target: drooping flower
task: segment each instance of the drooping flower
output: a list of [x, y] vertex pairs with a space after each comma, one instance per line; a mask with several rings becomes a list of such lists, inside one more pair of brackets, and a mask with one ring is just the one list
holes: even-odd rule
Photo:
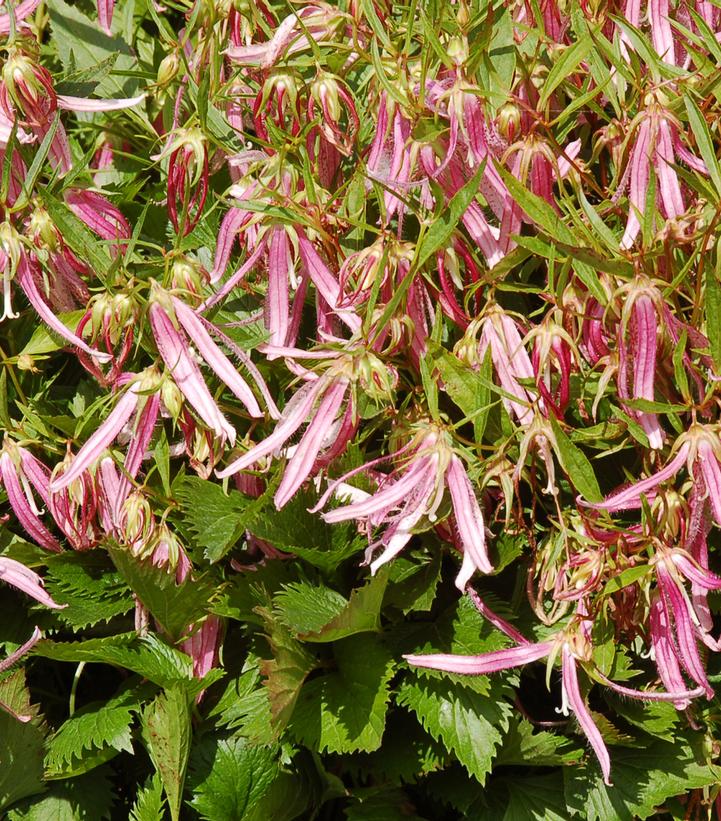
[[26, 448], [15, 443], [6, 435], [0, 455], [0, 477], [8, 497], [8, 501], [14, 513], [24, 530], [37, 544], [55, 553], [62, 550], [60, 544], [41, 520], [41, 512], [37, 505], [33, 492], [37, 493], [46, 509], [50, 508], [50, 473], [47, 467], [42, 463]]
[[644, 109], [630, 123], [627, 140], [630, 150], [628, 163], [615, 197], [619, 197], [628, 185], [629, 191], [629, 217], [619, 246], [624, 251], [632, 247], [641, 229], [641, 217], [645, 211], [651, 168], [653, 168], [657, 181], [657, 204], [666, 220], [672, 220], [685, 215], [686, 207], [678, 176], [673, 167], [677, 157], [699, 173], [708, 174], [705, 164], [694, 156], [681, 142], [679, 124], [669, 110], [665, 100], [659, 92], [646, 94]]
[[[584, 600], [580, 600], [574, 617], [568, 627], [547, 640], [535, 643], [529, 643], [476, 656], [448, 654], [404, 655], [405, 660], [414, 666], [470, 675], [486, 675], [521, 666], [548, 657], [551, 661], [561, 653], [562, 702], [562, 712], [566, 715], [572, 711], [597, 756], [605, 783], [610, 785], [611, 763], [607, 747], [580, 690], [578, 678], [578, 665], [592, 665], [591, 623]], [[679, 681], [679, 688], [668, 691], [643, 691], [616, 684], [610, 680], [598, 670], [592, 667], [593, 676], [608, 686], [627, 697], [650, 701], [669, 701], [677, 704], [701, 694], [702, 689], [689, 690]]]
[[[270, 350], [266, 347], [266, 352], [291, 357], [326, 359], [322, 373], [306, 372], [307, 381], [294, 395], [285, 407], [273, 433], [216, 473], [220, 479], [233, 475], [252, 466], [265, 457], [281, 453], [284, 447], [289, 458], [280, 484], [274, 496], [275, 505], [279, 510], [292, 498], [302, 485], [318, 468], [343, 451], [354, 435], [359, 422], [357, 393], [361, 391], [372, 396], [387, 396], [395, 387], [396, 376], [371, 353], [361, 349], [342, 354], [331, 351], [320, 351], [309, 355], [293, 349]], [[298, 444], [291, 449], [287, 448], [288, 440], [305, 424], [306, 428]]]
[[[375, 528], [383, 528], [382, 534], [369, 547], [366, 553], [372, 573], [396, 556], [406, 545], [423, 520], [434, 523], [447, 489], [464, 558], [455, 585], [463, 591], [474, 572], [490, 573], [493, 569], [487, 551], [485, 529], [482, 513], [462, 460], [454, 451], [447, 433], [437, 425], [418, 423], [411, 431], [411, 439], [396, 455], [399, 465], [393, 473], [382, 477], [377, 491], [322, 515], [326, 522], [356, 521], [364, 523], [370, 535]], [[318, 504], [319, 509], [341, 483], [345, 483], [350, 473], [333, 482]], [[370, 561], [377, 548], [382, 548], [382, 553]], [[369, 465], [351, 472], [355, 474]]]

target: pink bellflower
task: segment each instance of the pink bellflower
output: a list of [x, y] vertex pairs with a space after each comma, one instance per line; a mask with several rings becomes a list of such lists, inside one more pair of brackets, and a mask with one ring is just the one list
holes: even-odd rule
[[[461, 458], [453, 451], [447, 434], [435, 424], [418, 424], [410, 442], [395, 455], [400, 464], [392, 473], [381, 478], [378, 490], [370, 495], [353, 489], [354, 502], [323, 513], [325, 522], [357, 521], [364, 524], [369, 534], [377, 527], [383, 527], [381, 536], [370, 544], [366, 554], [372, 573], [396, 556], [408, 543], [416, 529], [422, 526], [423, 519], [434, 524], [447, 489], [450, 497], [458, 539], [463, 555], [462, 565], [456, 579], [456, 586], [463, 591], [475, 571], [487, 574], [493, 570], [487, 549], [484, 519], [476, 495]], [[377, 460], [333, 482], [318, 504], [317, 509], [323, 506], [334, 492], [346, 487], [345, 482], [350, 476], [377, 464]], [[379, 547], [383, 551], [374, 559], [370, 559]]]

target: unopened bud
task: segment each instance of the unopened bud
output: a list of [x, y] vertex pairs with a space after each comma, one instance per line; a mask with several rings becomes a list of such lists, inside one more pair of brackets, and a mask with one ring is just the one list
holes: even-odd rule
[[468, 59], [468, 44], [466, 38], [458, 37], [452, 37], [448, 43], [446, 50], [448, 55], [456, 66], [461, 66], [465, 64]]
[[181, 62], [178, 52], [171, 52], [164, 57], [159, 66], [156, 81], [158, 86], [164, 86], [168, 84], [175, 78], [179, 71]]
[[512, 103], [505, 103], [499, 110], [497, 118], [497, 127], [499, 132], [509, 143], [514, 141], [516, 137], [520, 132], [521, 122], [521, 117], [519, 107]]
[[161, 389], [161, 400], [171, 417], [175, 420], [179, 418], [183, 405], [183, 397], [181, 392], [173, 380], [168, 378], [162, 382]]

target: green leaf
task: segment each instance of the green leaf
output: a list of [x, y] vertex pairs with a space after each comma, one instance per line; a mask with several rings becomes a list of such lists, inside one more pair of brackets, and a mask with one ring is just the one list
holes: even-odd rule
[[59, 619], [77, 629], [81, 629], [129, 612], [134, 606], [132, 592], [110, 563], [106, 551], [93, 550], [80, 553], [68, 552], [51, 556], [47, 560], [48, 571], [45, 578], [46, 588], [57, 603], [68, 605], [56, 614]]
[[153, 451], [154, 460], [157, 467], [165, 495], [169, 497], [172, 495], [170, 479], [170, 454], [169, 445], [165, 431], [163, 428]]
[[254, 500], [233, 491], [226, 495], [221, 486], [213, 482], [190, 476], [184, 476], [182, 482], [174, 484], [173, 491], [181, 503], [181, 514], [188, 526], [194, 533], [199, 545], [203, 548], [206, 559], [212, 564], [223, 558], [240, 537], [245, 529], [243, 514]]
[[241, 738], [222, 740], [209, 738], [203, 741], [193, 752], [190, 781], [193, 791], [192, 805], [203, 820], [214, 821], [221, 819], [230, 819], [242, 821], [265, 794], [277, 776], [276, 750], [268, 747], [253, 747]]
[[476, 371], [464, 364], [456, 357], [438, 347], [434, 354], [434, 365], [438, 370], [444, 383], [444, 389], [468, 419], [473, 421], [476, 442], [481, 442], [484, 433], [491, 403], [491, 391], [490, 386], [492, 365], [488, 351], [480, 371]]
[[721, 286], [715, 272], [708, 266], [705, 272], [705, 292], [704, 307], [706, 323], [706, 334], [709, 340], [711, 353], [717, 374], [721, 374]]
[[130, 821], [164, 821], [165, 816], [164, 809], [165, 801], [163, 795], [162, 781], [156, 772], [154, 773], [141, 788], [139, 788], [136, 800], [130, 812]]
[[286, 585], [274, 598], [274, 604], [284, 622], [298, 635], [317, 632], [345, 609], [348, 603], [344, 596], [329, 588], [321, 585], [316, 585], [304, 581]]
[[91, 774], [82, 775], [75, 778], [53, 783], [47, 795], [24, 802], [9, 812], [7, 817], [9, 821], [102, 821], [109, 818], [116, 791], [104, 771], [96, 771]]
[[639, 579], [650, 574], [654, 569], [646, 564], [641, 564], [635, 566], [626, 568], [622, 572], [608, 580], [603, 589], [601, 596], [606, 596], [611, 595], [632, 584]]
[[440, 552], [435, 552], [431, 558], [425, 558], [421, 563], [417, 563], [403, 557], [396, 557], [390, 567], [390, 584], [385, 597], [386, 603], [400, 608], [404, 615], [413, 612], [425, 612], [429, 611], [436, 597], [437, 588], [440, 581], [441, 561]]
[[176, 583], [175, 573], [156, 567], [149, 561], [140, 561], [125, 548], [108, 546], [108, 552], [120, 574], [138, 598], [175, 642], [184, 636], [188, 626], [201, 620], [208, 613], [208, 604], [215, 589], [214, 585], [208, 580], [204, 578], [188, 580], [181, 584]]
[[393, 658], [387, 649], [373, 635], [361, 634], [337, 641], [333, 646], [336, 670], [332, 673], [314, 678], [304, 685], [294, 711], [290, 731], [302, 743], [320, 752], [343, 753], [375, 750], [381, 745], [390, 695], [389, 684], [395, 668]]
[[73, 662], [95, 662], [114, 665], [131, 671], [163, 687], [185, 684], [192, 693], [192, 685], [198, 686], [193, 677], [191, 659], [185, 654], [170, 647], [152, 634], [141, 639], [133, 632], [109, 637], [75, 642], [56, 642], [46, 639], [37, 643], [31, 652], [35, 655], [60, 661]]
[[134, 714], [140, 711], [140, 703], [133, 691], [127, 691], [119, 696], [107, 702], [94, 702], [83, 707], [66, 721], [61, 726], [49, 741], [45, 764], [47, 772], [45, 777], [54, 778], [63, 777], [67, 774], [74, 774], [74, 769], [79, 760], [85, 759], [85, 751], [98, 750], [105, 748], [132, 753], [131, 726], [134, 720]]
[[382, 786], [378, 787], [358, 788], [353, 791], [352, 802], [345, 810], [345, 821], [424, 821], [428, 816], [423, 817], [413, 812], [413, 805], [406, 793], [399, 787]]
[[555, 417], [551, 413], [549, 420], [553, 432], [554, 442], [553, 440], [554, 450], [564, 471], [577, 490], [590, 502], [600, 502], [603, 498], [592, 465], [584, 454], [564, 433]]
[[319, 587], [303, 582], [287, 586], [275, 599], [285, 622], [294, 629], [298, 637], [306, 641], [317, 642], [328, 642], [363, 632], [377, 632], [380, 628], [380, 610], [388, 580], [388, 573], [385, 567], [364, 586], [353, 590], [349, 600], [326, 587]]
[[481, 180], [484, 174], [486, 165], [485, 160], [469, 180], [453, 195], [447, 204], [435, 218], [416, 250], [414, 270], [418, 270], [441, 249], [449, 245], [450, 240], [459, 222], [478, 192]]
[[[35, 329], [30, 339], [18, 355], [38, 356], [54, 352], [67, 346], [68, 342], [50, 330], [43, 324], [38, 324]], [[58, 319], [74, 334], [78, 325], [86, 310], [77, 310], [69, 312], [58, 314]]]
[[690, 96], [684, 95], [684, 101], [690, 125], [703, 160], [708, 171], [717, 193], [721, 196], [721, 168], [714, 147], [713, 141], [703, 114]]
[[31, 716], [30, 722], [21, 722], [4, 710], [0, 710], [0, 788], [0, 812], [20, 799], [43, 792], [46, 788], [43, 779], [43, 763], [46, 728], [37, 707], [31, 704], [29, 691], [26, 686], [24, 671], [20, 669], [5, 677], [0, 683], [0, 701], [20, 715]]
[[559, 59], [555, 61], [542, 86], [538, 104], [539, 109], [543, 109], [557, 87], [574, 73], [581, 62], [585, 60], [593, 47], [593, 41], [590, 35], [585, 35], [568, 48], [563, 50]]
[[50, 195], [47, 190], [43, 190], [42, 201], [55, 226], [67, 244], [82, 260], [87, 262], [93, 271], [102, 279], [106, 276], [112, 264], [112, 259], [106, 246], [66, 204]]
[[319, 515], [309, 513], [308, 509], [314, 506], [317, 499], [309, 493], [300, 491], [280, 511], [276, 510], [270, 497], [253, 510], [253, 516], [246, 523], [247, 527], [256, 537], [267, 541], [280, 550], [294, 554], [324, 572], [336, 572], [339, 564], [348, 557], [360, 553], [367, 544], [366, 539], [358, 535], [356, 526], [350, 523], [332, 526], [325, 523]]
[[179, 821], [192, 733], [190, 714], [190, 705], [187, 693], [182, 688], [175, 687], [162, 691], [143, 713], [143, 737], [156, 770], [160, 777], [167, 800], [172, 821]]
[[527, 189], [500, 163], [496, 163], [496, 167], [506, 185], [513, 200], [519, 204], [529, 218], [552, 238], [570, 246], [576, 246], [576, 237], [564, 224], [561, 217], [552, 206], [543, 199]]
[[[48, 7], [53, 34], [53, 40], [65, 69], [71, 71], [97, 69], [100, 79], [96, 91], [100, 96], [113, 97], [130, 97], [138, 93], [139, 85], [137, 77], [123, 75], [124, 72], [138, 71], [138, 64], [131, 47], [119, 36], [105, 34], [96, 23], [81, 12], [75, 5], [71, 6], [60, 0], [50, 0]], [[108, 73], [105, 67], [112, 58], [116, 58], [112, 61], [113, 73]], [[135, 118], [142, 116], [137, 112], [133, 112]]]
[[561, 765], [576, 761], [583, 756], [583, 750], [566, 736], [544, 731], [535, 731], [530, 722], [523, 718], [512, 721], [508, 732], [504, 738], [502, 747], [495, 762], [495, 766], [515, 766], [519, 765], [541, 767]]
[[493, 788], [505, 787], [508, 801], [501, 821], [567, 821], [568, 815], [562, 792], [562, 776], [560, 772], [555, 772], [545, 775], [529, 775], [524, 773], [522, 778], [506, 778], [494, 779]]
[[411, 676], [402, 683], [398, 690], [397, 703], [415, 712], [424, 727], [434, 739], [440, 739], [448, 750], [453, 753], [466, 770], [483, 785], [491, 770], [496, 751], [508, 726], [508, 720], [512, 711], [509, 705], [472, 691], [446, 677], [439, 679]]
[[700, 735], [695, 735], [691, 741], [679, 739], [673, 743], [657, 740], [645, 744], [637, 743], [630, 749], [616, 748], [612, 754], [611, 787], [604, 785], [598, 765], [590, 756], [585, 764], [564, 770], [565, 796], [567, 806], [574, 816], [579, 816], [586, 821], [634, 821], [650, 818], [667, 798], [717, 783], [721, 775], [721, 769], [707, 763], [702, 753], [703, 745]]
[[241, 675], [229, 681], [218, 702], [208, 715], [209, 719], [215, 719], [217, 724], [257, 744], [269, 744], [273, 741], [272, 715], [268, 688], [261, 683], [260, 660], [251, 656], [246, 661]]
[[287, 627], [279, 622], [275, 615], [262, 608], [257, 609], [264, 618], [268, 632], [267, 637], [274, 658], [260, 662], [260, 669], [265, 679], [264, 683], [270, 704], [273, 727], [277, 730], [284, 728], [293, 714], [300, 691], [307, 675], [316, 665], [316, 660], [301, 644], [291, 636]]

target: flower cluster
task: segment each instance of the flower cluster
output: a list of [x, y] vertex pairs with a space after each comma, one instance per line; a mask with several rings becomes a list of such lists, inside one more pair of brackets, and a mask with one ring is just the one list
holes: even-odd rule
[[[532, 720], [522, 679], [500, 672], [547, 660], [548, 701], [566, 717], [552, 725], [590, 742], [605, 790], [615, 779], [613, 750], [642, 719], [613, 707], [615, 694], [671, 710], [669, 725], [703, 737], [709, 774], [719, 753], [709, 702], [718, 676], [721, 500], [721, 168], [717, 83], [721, 12], [707, 0], [614, 4], [541, 2], [394, 5], [383, 0], [296, 3], [198, 2], [137, 7], [100, 0], [96, 9], [27, 0], [0, 13], [0, 266], [4, 288], [0, 335], [0, 472], [7, 537], [0, 556], [0, 577], [50, 610], [39, 622], [50, 632], [109, 623], [108, 631], [159, 641], [185, 671], [185, 721], [226, 669], [258, 676], [276, 742], [313, 738], [318, 752], [371, 753], [382, 743], [344, 741], [344, 710], [307, 731], [313, 669], [344, 667], [342, 648], [330, 662], [316, 646], [376, 631], [404, 677], [397, 703], [426, 682], [477, 693], [501, 680], [516, 689], [497, 690], [500, 715]], [[480, 651], [456, 639], [424, 644], [412, 635], [414, 617], [432, 623], [460, 596], [494, 640]], [[157, 739], [179, 672], [155, 678], [141, 662], [131, 668], [165, 691], [142, 709], [143, 737], [176, 819], [183, 788], [172, 790]], [[75, 612], [76, 568], [105, 585], [125, 585], [126, 610]], [[66, 656], [37, 631], [0, 666], [0, 672], [28, 653], [93, 662], [92, 648]], [[283, 604], [314, 581], [338, 587], [293, 611]], [[63, 42], [70, 22], [95, 29], [85, 52]], [[422, 725], [455, 756], [460, 747], [419, 708]], [[404, 596], [430, 566], [437, 569], [432, 589]], [[232, 694], [227, 690], [209, 716], [246, 725], [225, 715]], [[269, 639], [272, 661], [257, 655], [261, 635]], [[361, 591], [346, 586], [353, 573], [369, 577]], [[384, 585], [375, 605], [361, 598], [375, 584]], [[459, 674], [436, 681], [417, 667]], [[211, 818], [201, 790], [191, 806]], [[36, 570], [43, 567], [54, 585], [47, 594]], [[132, 630], [115, 623], [133, 611]]]

